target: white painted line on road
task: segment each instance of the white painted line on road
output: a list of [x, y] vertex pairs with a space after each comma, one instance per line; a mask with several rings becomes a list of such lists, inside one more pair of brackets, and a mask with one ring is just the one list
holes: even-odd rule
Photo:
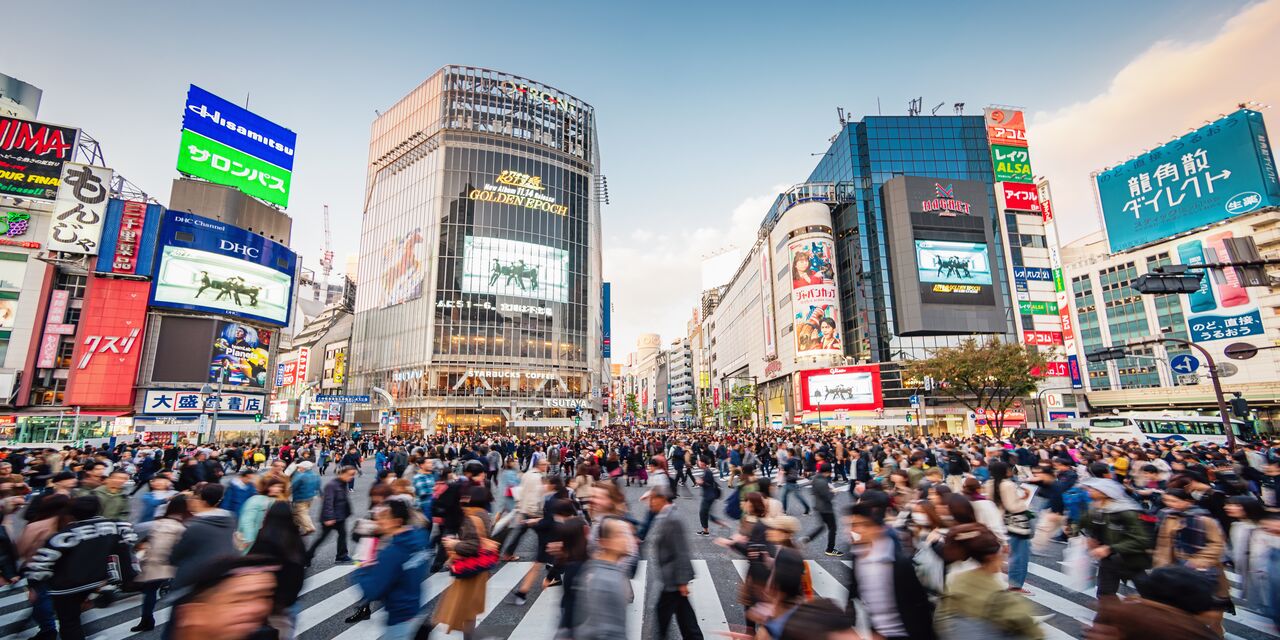
[[[334, 640], [353, 640], [363, 638], [378, 637], [385, 628], [387, 615], [385, 608], [376, 611], [371, 619], [354, 624], [334, 638]], [[448, 571], [441, 571], [430, 576], [424, 583], [424, 591], [421, 605], [429, 603], [435, 596], [439, 595], [452, 579]], [[423, 619], [424, 612], [420, 612], [418, 616], [419, 620]]]
[[561, 612], [560, 608], [564, 590], [563, 586], [556, 586], [547, 589], [543, 589], [536, 600], [529, 604], [527, 610], [510, 637], [515, 638], [542, 639], [550, 639], [554, 638], [559, 627]]
[[848, 600], [848, 588], [813, 560], [806, 561], [815, 593], [820, 596], [831, 600], [843, 609]]
[[[485, 601], [485, 607], [481, 614], [476, 618], [476, 625], [483, 621], [502, 601], [523, 578], [529, 569], [534, 563], [528, 562], [508, 562], [489, 578], [486, 586]], [[437, 626], [431, 631], [430, 638], [462, 637], [460, 630], [445, 634], [443, 627]]]
[[689, 599], [698, 618], [698, 623], [704, 635], [713, 637], [729, 632], [729, 626], [713, 579], [710, 574], [706, 560], [691, 560], [696, 576], [689, 586]]
[[638, 563], [636, 576], [631, 580], [632, 594], [632, 601], [627, 608], [627, 634], [628, 640], [641, 640], [641, 637], [645, 608], [647, 569], [647, 560], [642, 560]]

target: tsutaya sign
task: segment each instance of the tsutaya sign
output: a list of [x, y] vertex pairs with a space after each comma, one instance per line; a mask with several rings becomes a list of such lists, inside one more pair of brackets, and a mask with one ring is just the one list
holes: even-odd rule
[[558, 204], [554, 198], [544, 193], [545, 189], [540, 176], [534, 176], [511, 170], [505, 170], [495, 179], [495, 183], [485, 183], [482, 188], [471, 190], [468, 196], [470, 200], [507, 204], [539, 210], [559, 215], [567, 215], [568, 205]]
[[944, 187], [941, 183], [935, 183], [935, 198], [923, 200], [921, 206], [923, 212], [940, 211], [939, 216], [953, 217], [958, 213], [970, 215], [970, 203], [955, 198], [953, 185], [949, 184]]

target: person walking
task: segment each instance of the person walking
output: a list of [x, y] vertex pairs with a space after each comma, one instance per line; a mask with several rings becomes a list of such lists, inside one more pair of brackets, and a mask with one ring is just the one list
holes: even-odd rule
[[689, 640], [701, 640], [703, 635], [699, 627], [696, 614], [689, 600], [689, 584], [695, 576], [685, 531], [679, 516], [674, 513], [673, 496], [670, 486], [656, 485], [649, 490], [649, 510], [656, 514], [652, 524], [650, 552], [658, 569], [660, 592], [656, 605], [656, 621], [658, 638], [665, 640], [668, 636], [670, 623], [674, 615], [682, 638]]
[[294, 623], [291, 610], [298, 598], [303, 582], [305, 557], [305, 545], [295, 523], [292, 509], [288, 502], [279, 500], [270, 504], [263, 518], [259, 532], [246, 555], [271, 558], [278, 566], [272, 611], [268, 619], [268, 624], [279, 632], [279, 638], [293, 637]]
[[[628, 560], [635, 552], [636, 542], [628, 522], [618, 517], [604, 517], [599, 522], [595, 553], [585, 566], [575, 588], [577, 593], [576, 611], [572, 637], [576, 640], [624, 640], [627, 636], [627, 608], [633, 597]], [[596, 493], [603, 490], [597, 486]]]
[[448, 553], [450, 570], [454, 579], [440, 599], [432, 619], [433, 626], [443, 624], [449, 632], [462, 631], [464, 640], [471, 640], [475, 630], [476, 618], [485, 610], [486, 590], [490, 569], [497, 561], [497, 544], [487, 536], [490, 525], [485, 499], [489, 494], [486, 488], [475, 486], [462, 498], [464, 505], [464, 516], [457, 535], [447, 537], [444, 541], [444, 547]]
[[530, 469], [524, 473], [520, 483], [520, 495], [516, 506], [515, 530], [507, 536], [502, 560], [507, 561], [515, 561], [520, 559], [515, 554], [519, 541], [528, 529], [536, 525], [542, 520], [545, 491], [543, 487], [545, 475], [550, 466], [547, 458], [539, 458]]
[[702, 493], [699, 511], [699, 517], [702, 528], [696, 534], [702, 536], [710, 536], [709, 522], [714, 522], [718, 525], [727, 526], [723, 521], [711, 514], [711, 510], [722, 494], [714, 471], [711, 466], [711, 457], [705, 454], [698, 462], [700, 473], [696, 481], [702, 488]]
[[301, 535], [306, 536], [316, 531], [311, 514], [312, 503], [320, 491], [321, 487], [319, 476], [314, 469], [315, 464], [308, 459], [298, 463], [296, 470], [291, 479], [292, 509], [294, 521]]
[[1223, 622], [1224, 610], [1234, 611], [1230, 596], [1230, 587], [1222, 562], [1227, 547], [1226, 538], [1217, 520], [1206, 511], [1196, 505], [1195, 498], [1183, 488], [1174, 488], [1165, 492], [1163, 499], [1166, 508], [1160, 512], [1153, 562], [1155, 568], [1173, 565], [1185, 566], [1195, 570], [1215, 586], [1214, 592], [1215, 606], [1200, 615], [1220, 637], [1224, 634]]
[[389, 500], [374, 510], [374, 520], [383, 542], [379, 545], [375, 561], [361, 566], [355, 573], [354, 581], [361, 588], [363, 602], [382, 600], [387, 614], [387, 627], [382, 636], [382, 640], [405, 640], [414, 636], [416, 617], [419, 611], [428, 563], [427, 555], [428, 543], [426, 530], [414, 526], [411, 510], [406, 501]]
[[356, 467], [342, 466], [337, 473], [323, 488], [321, 515], [322, 530], [307, 553], [307, 566], [311, 563], [319, 546], [326, 540], [331, 532], [337, 534], [335, 562], [340, 563], [352, 562], [348, 552], [346, 522], [352, 513], [348, 487], [353, 483], [357, 472]]
[[170, 563], [175, 567], [170, 588], [175, 590], [187, 587], [210, 565], [227, 556], [239, 555], [234, 538], [236, 527], [235, 516], [220, 507], [224, 494], [224, 485], [206, 483], [193, 488], [193, 494], [187, 498], [187, 505], [193, 516], [186, 521], [186, 529], [170, 553]]
[[268, 509], [276, 502], [287, 502], [284, 489], [285, 483], [281, 479], [271, 476], [264, 476], [259, 482], [259, 494], [253, 496], [245, 503], [237, 523], [237, 543], [240, 548], [246, 550], [253, 544], [257, 537]]
[[130, 497], [124, 490], [124, 485], [131, 475], [123, 470], [116, 470], [109, 474], [102, 485], [94, 489], [92, 493], [99, 500], [102, 510], [101, 515], [109, 520], [130, 521]]
[[811, 486], [813, 492], [814, 504], [813, 508], [820, 522], [811, 532], [801, 537], [800, 542], [807, 545], [813, 538], [825, 530], [827, 535], [825, 555], [833, 557], [840, 557], [845, 555], [837, 549], [835, 544], [837, 531], [833, 502], [834, 494], [830, 485], [833, 468], [831, 463], [823, 461], [819, 466], [816, 474], [813, 478]]
[[993, 504], [1000, 510], [1004, 527], [1005, 539], [1009, 549], [1008, 568], [1008, 590], [1025, 594], [1029, 593], [1024, 586], [1028, 571], [1034, 513], [1030, 510], [1029, 492], [1009, 478], [1011, 468], [1006, 462], [994, 461], [989, 464], [990, 479], [984, 489]]
[[1088, 510], [1078, 524], [1083, 535], [1087, 536], [1089, 553], [1097, 563], [1097, 599], [1115, 598], [1121, 583], [1143, 575], [1151, 567], [1154, 542], [1150, 533], [1139, 517], [1139, 504], [1128, 496], [1123, 486], [1113, 480], [1101, 478], [1089, 478], [1079, 482], [1087, 490], [1091, 499]]
[[135, 634], [155, 629], [154, 613], [161, 589], [174, 577], [175, 568], [171, 562], [172, 551], [186, 530], [186, 523], [192, 516], [187, 504], [186, 496], [179, 494], [172, 497], [165, 506], [164, 514], [151, 522], [144, 538], [140, 540], [138, 548], [143, 551], [138, 580], [143, 596], [143, 601], [139, 624], [129, 629]]
[[811, 507], [799, 490], [798, 482], [802, 467], [802, 462], [798, 456], [790, 454], [782, 465], [781, 470], [783, 474], [784, 483], [781, 496], [782, 506], [785, 513], [790, 496], [794, 494], [804, 508], [804, 515], [809, 515]]
[[925, 588], [918, 577], [914, 563], [891, 528], [884, 524], [889, 500], [878, 498], [863, 498], [848, 509], [848, 520], [852, 540], [848, 611], [852, 613], [851, 625], [857, 623], [855, 600], [862, 603], [868, 618], [867, 623], [876, 637], [915, 640], [932, 640], [936, 638], [932, 621], [934, 607]]
[[949, 638], [973, 638], [992, 637], [1040, 640], [1045, 636], [1034, 616], [1030, 602], [1020, 594], [1008, 590], [1000, 578], [1003, 563], [1002, 544], [999, 538], [984, 525], [979, 523], [968, 523], [951, 527], [946, 536], [943, 555], [950, 558], [975, 562], [977, 566], [957, 574], [947, 581], [947, 587], [938, 607], [936, 626], [942, 636]]

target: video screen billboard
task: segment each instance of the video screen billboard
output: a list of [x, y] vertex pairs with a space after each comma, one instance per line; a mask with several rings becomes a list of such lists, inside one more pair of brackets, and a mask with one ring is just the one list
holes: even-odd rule
[[988, 246], [978, 243], [916, 239], [915, 246], [918, 278], [923, 302], [929, 303], [954, 304], [981, 304], [990, 302], [993, 290], [991, 269]]
[[805, 411], [864, 410], [873, 410], [883, 408], [883, 399], [879, 367], [874, 366], [854, 366], [804, 371], [800, 372], [800, 378], [803, 402], [802, 407]]
[[0, 117], [0, 195], [51, 201], [56, 199], [64, 164], [72, 160], [78, 137], [79, 129], [8, 117]]
[[213, 344], [209, 372], [209, 382], [218, 383], [220, 375], [223, 385], [239, 387], [266, 388], [267, 382], [267, 369], [269, 357], [271, 332], [265, 329], [258, 329], [234, 322], [218, 321], [217, 334]]
[[843, 353], [843, 347], [838, 298], [834, 269], [834, 246], [831, 240], [823, 238], [799, 240], [789, 245], [793, 321], [797, 357]]
[[176, 211], [166, 211], [159, 239], [160, 253], [153, 279], [151, 305], [222, 314], [252, 319], [279, 326], [287, 325], [290, 317], [296, 256], [289, 248], [251, 232], [214, 220]]
[[1280, 205], [1280, 181], [1262, 115], [1255, 111], [1242, 109], [1175, 139], [1122, 164], [1097, 174], [1095, 178], [1111, 250], [1115, 252], [1152, 242], [1265, 207]]
[[469, 236], [465, 238], [463, 264], [462, 291], [466, 293], [522, 297], [557, 302], [568, 302], [568, 254], [565, 250], [538, 244], [479, 236]]

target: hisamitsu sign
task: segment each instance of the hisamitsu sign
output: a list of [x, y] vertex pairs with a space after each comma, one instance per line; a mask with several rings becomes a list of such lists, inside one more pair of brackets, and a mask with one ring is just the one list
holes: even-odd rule
[[183, 120], [183, 129], [196, 133], [288, 171], [292, 171], [296, 133], [198, 87], [191, 84], [187, 97]]

